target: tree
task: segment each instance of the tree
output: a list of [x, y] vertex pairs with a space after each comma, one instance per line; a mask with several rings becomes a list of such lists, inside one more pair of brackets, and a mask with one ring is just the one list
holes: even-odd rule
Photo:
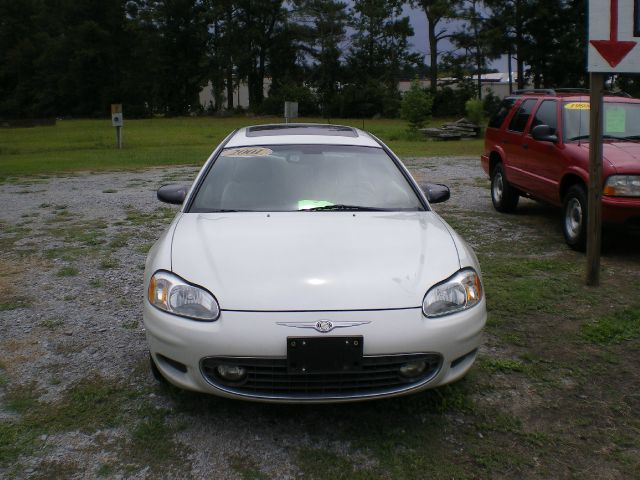
[[200, 0], [139, 0], [141, 8], [147, 9], [148, 15], [140, 17], [140, 21], [147, 22], [147, 27], [155, 31], [157, 40], [155, 50], [157, 61], [154, 71], [156, 78], [154, 89], [158, 102], [164, 106], [166, 113], [176, 115], [188, 113], [199, 103], [199, 93], [206, 80], [206, 46], [208, 38], [208, 27], [205, 6]]
[[464, 50], [465, 63], [473, 67], [467, 69], [475, 75], [476, 83], [476, 98], [482, 99], [482, 82], [481, 75], [487, 71], [487, 60], [498, 56], [491, 53], [488, 47], [487, 35], [488, 33], [486, 19], [483, 14], [482, 4], [481, 0], [463, 0], [457, 13], [457, 18], [464, 21], [463, 27], [451, 36], [453, 43], [459, 48]]
[[[580, 86], [586, 84], [586, 69], [584, 52], [586, 51], [586, 24], [584, 0], [483, 0], [490, 10], [488, 21], [487, 43], [493, 53], [515, 53], [517, 62], [518, 88], [525, 88], [526, 73], [528, 73], [535, 87]], [[529, 71], [525, 72], [525, 65], [529, 66]]]
[[346, 3], [336, 0], [302, 0], [297, 3], [297, 22], [303, 26], [301, 51], [312, 60], [308, 70], [308, 80], [316, 89], [320, 103], [325, 115], [337, 114], [337, 98], [344, 71], [342, 64], [342, 44], [345, 40], [347, 19]]
[[249, 94], [249, 103], [252, 109], [259, 108], [264, 96], [264, 80], [267, 69], [268, 57], [273, 40], [276, 33], [278, 24], [284, 21], [286, 17], [286, 11], [282, 8], [283, 0], [262, 0], [258, 2], [250, 0], [237, 0], [235, 18], [237, 32], [241, 32], [242, 40], [238, 39], [238, 45], [241, 45], [236, 63], [238, 68], [238, 77], [247, 79]]
[[403, 2], [395, 0], [355, 0], [352, 8], [350, 25], [355, 31], [351, 38], [352, 42], [347, 59], [349, 71], [350, 83], [361, 92], [364, 101], [361, 105], [362, 115], [367, 115], [372, 112], [387, 115], [397, 115], [400, 100], [397, 90], [398, 74], [408, 64], [414, 64], [420, 61], [420, 56], [409, 52], [408, 38], [414, 34], [407, 17], [401, 17]]
[[449, 37], [446, 29], [442, 28], [438, 29], [438, 25], [445, 20], [455, 18], [456, 14], [455, 9], [460, 0], [417, 0], [417, 4], [424, 10], [427, 18], [428, 36], [430, 56], [430, 67], [429, 71], [430, 79], [430, 88], [433, 96], [437, 91], [438, 71], [438, 54], [439, 56], [438, 45], [439, 41]]
[[9, 117], [30, 117], [64, 115], [96, 115], [104, 113], [115, 96], [120, 95], [119, 86], [122, 80], [119, 54], [131, 39], [125, 27], [125, 21], [123, 0], [89, 0], [82, 2], [47, 0], [28, 0], [24, 2], [0, 0], [0, 114]]
[[401, 117], [409, 122], [410, 129], [415, 130], [423, 126], [425, 121], [430, 117], [433, 101], [432, 97], [421, 88], [418, 81], [413, 81], [410, 90], [403, 95], [401, 106]]
[[514, 53], [516, 57], [518, 89], [524, 88], [525, 83], [524, 60], [525, 37], [524, 28], [524, 20], [531, 13], [529, 3], [525, 0], [484, 0], [485, 5], [489, 8], [491, 13], [488, 20], [487, 28], [488, 32], [487, 37], [488, 45], [492, 52], [501, 54], [506, 52], [510, 58]]
[[525, 44], [522, 49], [523, 59], [530, 67], [531, 76], [535, 88], [548, 87], [576, 87], [586, 85], [586, 28], [585, 7], [584, 0], [538, 0], [534, 1], [535, 15], [528, 16], [524, 23]]

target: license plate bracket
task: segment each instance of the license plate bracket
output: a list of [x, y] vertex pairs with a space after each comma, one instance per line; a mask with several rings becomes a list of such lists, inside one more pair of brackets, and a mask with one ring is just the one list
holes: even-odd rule
[[363, 336], [335, 336], [333, 337], [287, 337], [287, 365], [288, 373], [300, 374], [345, 372], [361, 370], [363, 354]]

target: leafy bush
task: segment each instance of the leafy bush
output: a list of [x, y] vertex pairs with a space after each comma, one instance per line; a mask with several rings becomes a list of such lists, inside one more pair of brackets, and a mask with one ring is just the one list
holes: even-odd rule
[[284, 84], [277, 88], [272, 88], [268, 96], [263, 101], [260, 109], [262, 113], [281, 116], [284, 116], [284, 101], [298, 102], [298, 112], [300, 116], [311, 116], [316, 115], [319, 111], [318, 101], [314, 92], [304, 85]]
[[485, 118], [491, 118], [495, 114], [496, 114], [499, 108], [501, 103], [501, 99], [496, 95], [492, 91], [488, 91], [483, 100], [483, 107]]
[[465, 113], [465, 104], [467, 100], [474, 97], [474, 89], [473, 85], [466, 83], [460, 83], [457, 88], [445, 87], [438, 90], [434, 99], [432, 112], [435, 117], [448, 117], [463, 116]]
[[332, 108], [332, 115], [346, 118], [370, 118], [376, 115], [381, 115], [387, 118], [392, 118], [398, 115], [400, 104], [399, 94], [395, 88], [391, 89], [383, 83], [374, 79], [368, 79], [365, 83], [359, 84], [350, 84], [345, 86], [342, 90], [335, 98], [335, 102]]
[[425, 122], [429, 117], [431, 113], [433, 102], [431, 96], [422, 89], [417, 81], [413, 81], [410, 90], [404, 94], [401, 104], [401, 117], [409, 122], [409, 126], [413, 131], [423, 126]]
[[473, 123], [479, 126], [483, 125], [484, 117], [484, 113], [483, 102], [478, 99], [469, 99], [465, 104], [465, 108], [466, 118]]

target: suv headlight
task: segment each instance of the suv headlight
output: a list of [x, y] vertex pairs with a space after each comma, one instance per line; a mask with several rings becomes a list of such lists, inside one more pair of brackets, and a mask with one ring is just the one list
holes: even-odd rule
[[211, 293], [202, 288], [188, 283], [176, 275], [165, 271], [158, 271], [151, 277], [147, 292], [148, 301], [158, 309], [180, 316], [203, 321], [214, 321], [219, 317], [220, 309], [217, 301]]
[[640, 197], [640, 175], [613, 175], [608, 177], [605, 183], [603, 191], [604, 195], [611, 196], [617, 196]]
[[426, 317], [438, 317], [465, 310], [474, 306], [480, 302], [483, 294], [482, 289], [482, 285], [478, 274], [472, 269], [463, 269], [458, 272], [448, 279], [432, 287], [426, 294], [423, 301], [423, 312]]

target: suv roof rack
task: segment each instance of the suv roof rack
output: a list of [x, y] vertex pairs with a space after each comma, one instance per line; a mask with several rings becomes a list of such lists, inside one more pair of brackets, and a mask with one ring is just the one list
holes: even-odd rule
[[[519, 95], [530, 95], [543, 94], [547, 95], [568, 94], [574, 93], [578, 94], [582, 94], [589, 95], [591, 90], [583, 88], [557, 88], [553, 89], [550, 88], [546, 89], [519, 89], [514, 91], [514, 94]], [[615, 92], [606, 90], [603, 93], [608, 96], [616, 96], [628, 98], [632, 98], [632, 96], [626, 92], [622, 91]]]
[[555, 95], [555, 92], [556, 93], [554, 89], [519, 89], [512, 92], [517, 95], [530, 94], [540, 94]]

